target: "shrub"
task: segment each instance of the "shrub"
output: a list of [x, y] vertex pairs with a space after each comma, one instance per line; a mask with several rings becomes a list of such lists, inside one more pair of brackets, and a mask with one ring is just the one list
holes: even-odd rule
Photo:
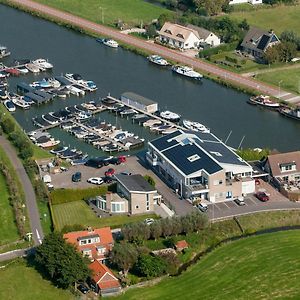
[[153, 256], [142, 254], [138, 259], [138, 260], [135, 266], [135, 271], [141, 276], [147, 277], [148, 279], [151, 278], [160, 276], [166, 273], [167, 267], [166, 263], [161, 257], [157, 256]]
[[156, 185], [154, 178], [149, 175], [145, 175], [144, 178], [149, 184], [155, 188], [155, 184]]

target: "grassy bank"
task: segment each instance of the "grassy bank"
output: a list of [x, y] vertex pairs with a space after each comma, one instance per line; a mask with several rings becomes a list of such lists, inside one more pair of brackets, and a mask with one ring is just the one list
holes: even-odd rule
[[51, 282], [43, 278], [34, 268], [27, 266], [25, 261], [20, 259], [8, 264], [6, 267], [0, 269], [1, 286], [0, 287], [0, 299], [8, 299], [21, 300], [36, 299], [51, 300], [55, 299], [66, 300], [70, 300], [75, 298], [71, 293], [65, 290], [59, 289], [54, 287]]
[[148, 217], [154, 218], [156, 215], [145, 215], [133, 216], [129, 217], [126, 215], [115, 216], [107, 218], [98, 218], [89, 206], [83, 201], [76, 201], [72, 202], [60, 204], [50, 206], [53, 214], [53, 222], [56, 230], [60, 230], [66, 225], [73, 225], [77, 224], [85, 226], [99, 227], [110, 226], [113, 228], [117, 228], [126, 223], [135, 222], [143, 220]]
[[231, 299], [277, 299], [290, 298], [297, 299], [300, 295], [300, 288], [298, 284], [298, 279], [300, 275], [300, 262], [298, 251], [300, 244], [300, 231], [291, 231], [281, 232], [246, 238], [235, 242], [230, 243], [218, 248], [206, 256], [188, 270], [178, 277], [165, 279], [158, 284], [149, 288], [142, 288], [129, 290], [126, 294], [115, 299], [128, 299], [132, 300], [137, 299], [151, 300], [158, 299]]

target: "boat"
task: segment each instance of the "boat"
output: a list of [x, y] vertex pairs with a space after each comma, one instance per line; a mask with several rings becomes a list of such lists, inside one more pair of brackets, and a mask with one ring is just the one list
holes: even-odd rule
[[88, 156], [86, 156], [88, 155], [84, 156], [81, 158], [75, 159], [71, 161], [71, 165], [75, 166], [78, 165], [84, 165], [88, 160]]
[[137, 113], [138, 112], [133, 109], [126, 109], [120, 112], [121, 117], [122, 116], [127, 116], [132, 115]]
[[19, 108], [25, 109], [25, 110], [30, 108], [31, 106], [30, 104], [22, 99], [22, 97], [20, 97], [12, 99], [12, 101], [15, 105], [16, 106], [21, 107]]
[[300, 108], [293, 109], [286, 107], [284, 107], [279, 109], [280, 114], [281, 114], [287, 117], [300, 121]]
[[112, 144], [110, 144], [106, 146], [101, 147], [101, 150], [105, 152], [115, 152], [119, 150], [119, 149], [118, 145], [114, 144], [110, 143]]
[[168, 60], [163, 59], [161, 56], [157, 55], [151, 55], [147, 57], [148, 61], [149, 61], [155, 64], [162, 66], [167, 66], [170, 64], [166, 61]]
[[160, 117], [166, 120], [173, 122], [179, 122], [179, 121], [181, 117], [179, 114], [166, 110], [167, 111], [164, 111], [160, 113]]
[[86, 93], [82, 90], [74, 86], [69, 86], [68, 88], [71, 94], [78, 96], [84, 96], [85, 94]]
[[7, 100], [9, 96], [8, 92], [5, 90], [0, 89], [0, 100]]
[[44, 143], [39, 144], [37, 145], [44, 149], [48, 149], [52, 148], [56, 146], [60, 143], [60, 140], [56, 140], [52, 139], [51, 140]]
[[20, 75], [20, 71], [16, 68], [9, 68], [5, 69], [5, 72], [13, 76], [18, 76]]
[[273, 109], [277, 109], [280, 108], [281, 105], [280, 104], [276, 102], [271, 100], [269, 96], [265, 95], [260, 95], [258, 96], [253, 96], [247, 101], [249, 104], [258, 105], [269, 108]]
[[16, 68], [20, 73], [21, 74], [26, 74], [30, 71], [24, 66], [19, 66], [21, 67], [16, 67]]
[[77, 82], [88, 90], [91, 91], [95, 91], [97, 90], [97, 86], [94, 81], [90, 80], [82, 80]]
[[79, 112], [79, 113], [76, 117], [76, 119], [81, 121], [86, 120], [92, 117], [93, 116], [89, 113], [85, 112]]
[[40, 72], [40, 68], [36, 65], [31, 63], [29, 63], [24, 66], [31, 72], [36, 74]]
[[37, 59], [31, 62], [33, 63], [33, 64], [37, 66], [41, 69], [49, 70], [53, 68], [53, 65], [46, 60], [44, 59], [39, 58], [41, 59]]
[[11, 53], [8, 49], [7, 47], [3, 46], [0, 45], [0, 59], [1, 59], [10, 55]]
[[188, 120], [183, 120], [183, 126], [188, 129], [193, 131], [205, 133], [209, 133], [210, 131], [207, 127], [200, 123]]
[[53, 87], [50, 85], [52, 84], [47, 81], [43, 79], [44, 80], [34, 82], [30, 84], [31, 87], [41, 89], [45, 89]]
[[67, 150], [69, 148], [66, 146], [58, 146], [58, 147], [51, 150], [50, 153], [54, 154], [58, 154]]
[[16, 108], [14, 104], [11, 100], [5, 100], [3, 104], [4, 104], [4, 105], [9, 112], [15, 112]]
[[59, 123], [59, 122], [56, 118], [52, 117], [48, 112], [48, 114], [42, 115], [42, 119], [47, 122], [51, 125], [55, 125]]
[[197, 80], [201, 80], [203, 77], [203, 75], [195, 71], [191, 68], [187, 66], [174, 65], [173, 67], [172, 65], [172, 71], [180, 75], [186, 76], [186, 77]]
[[115, 40], [111, 39], [104, 39], [103, 42], [104, 45], [114, 48], [118, 48], [119, 45]]
[[65, 75], [65, 79], [66, 77], [69, 81], [74, 82], [79, 82], [83, 80], [81, 75], [80, 74], [66, 73]]

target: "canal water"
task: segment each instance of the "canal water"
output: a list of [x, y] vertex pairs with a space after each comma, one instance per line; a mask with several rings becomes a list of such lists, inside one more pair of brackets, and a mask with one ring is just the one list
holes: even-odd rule
[[[284, 118], [276, 112], [257, 108], [246, 103], [249, 95], [219, 85], [205, 78], [201, 84], [173, 74], [169, 69], [163, 69], [151, 64], [143, 57], [120, 48], [116, 49], [109, 48], [96, 42], [94, 38], [86, 36], [5, 6], [0, 5], [0, 44], [6, 45], [11, 50], [12, 56], [2, 62], [9, 64], [13, 59], [36, 58], [46, 58], [54, 64], [53, 75], [58, 75], [68, 72], [81, 74], [83, 78], [95, 81], [98, 87], [98, 91], [81, 98], [71, 97], [64, 100], [56, 99], [51, 103], [32, 108], [28, 111], [16, 110], [15, 117], [26, 131], [33, 130], [32, 118], [51, 111], [56, 111], [64, 107], [106, 96], [109, 92], [113, 97], [118, 97], [124, 92], [129, 91], [137, 93], [158, 102], [161, 110], [167, 109], [181, 114], [183, 118], [194, 120], [202, 123], [209, 127], [213, 133], [224, 141], [232, 130], [229, 140], [228, 145], [237, 148], [244, 136], [242, 147], [267, 147], [284, 151], [299, 149], [300, 145], [299, 133], [300, 129], [300, 122]], [[136, 133], [147, 141], [156, 137], [146, 129], [134, 124], [129, 120], [118, 118], [107, 112], [99, 115], [100, 118], [122, 128]], [[76, 146], [91, 155], [99, 155], [98, 151], [69, 135], [57, 128], [50, 131], [53, 135], [63, 141], [67, 145]], [[29, 83], [50, 75], [42, 73], [36, 76], [30, 75], [10, 79], [10, 89], [15, 90], [17, 82], [23, 81]]]

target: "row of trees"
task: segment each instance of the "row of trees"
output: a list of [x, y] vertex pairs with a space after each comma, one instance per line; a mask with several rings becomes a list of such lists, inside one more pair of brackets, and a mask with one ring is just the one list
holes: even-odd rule
[[187, 234], [193, 232], [197, 232], [205, 228], [208, 223], [208, 219], [206, 215], [199, 212], [195, 212], [185, 216], [180, 217], [176, 217], [161, 219], [154, 221], [150, 226], [143, 223], [131, 223], [126, 225], [122, 228], [122, 232], [124, 240], [132, 243], [141, 244], [146, 240], [151, 239], [157, 240], [160, 236], [165, 238], [180, 234]]
[[264, 57], [267, 63], [272, 64], [272, 63], [281, 62], [288, 62], [297, 55], [297, 47], [294, 43], [290, 42], [282, 42], [280, 43], [268, 48], [265, 53]]

